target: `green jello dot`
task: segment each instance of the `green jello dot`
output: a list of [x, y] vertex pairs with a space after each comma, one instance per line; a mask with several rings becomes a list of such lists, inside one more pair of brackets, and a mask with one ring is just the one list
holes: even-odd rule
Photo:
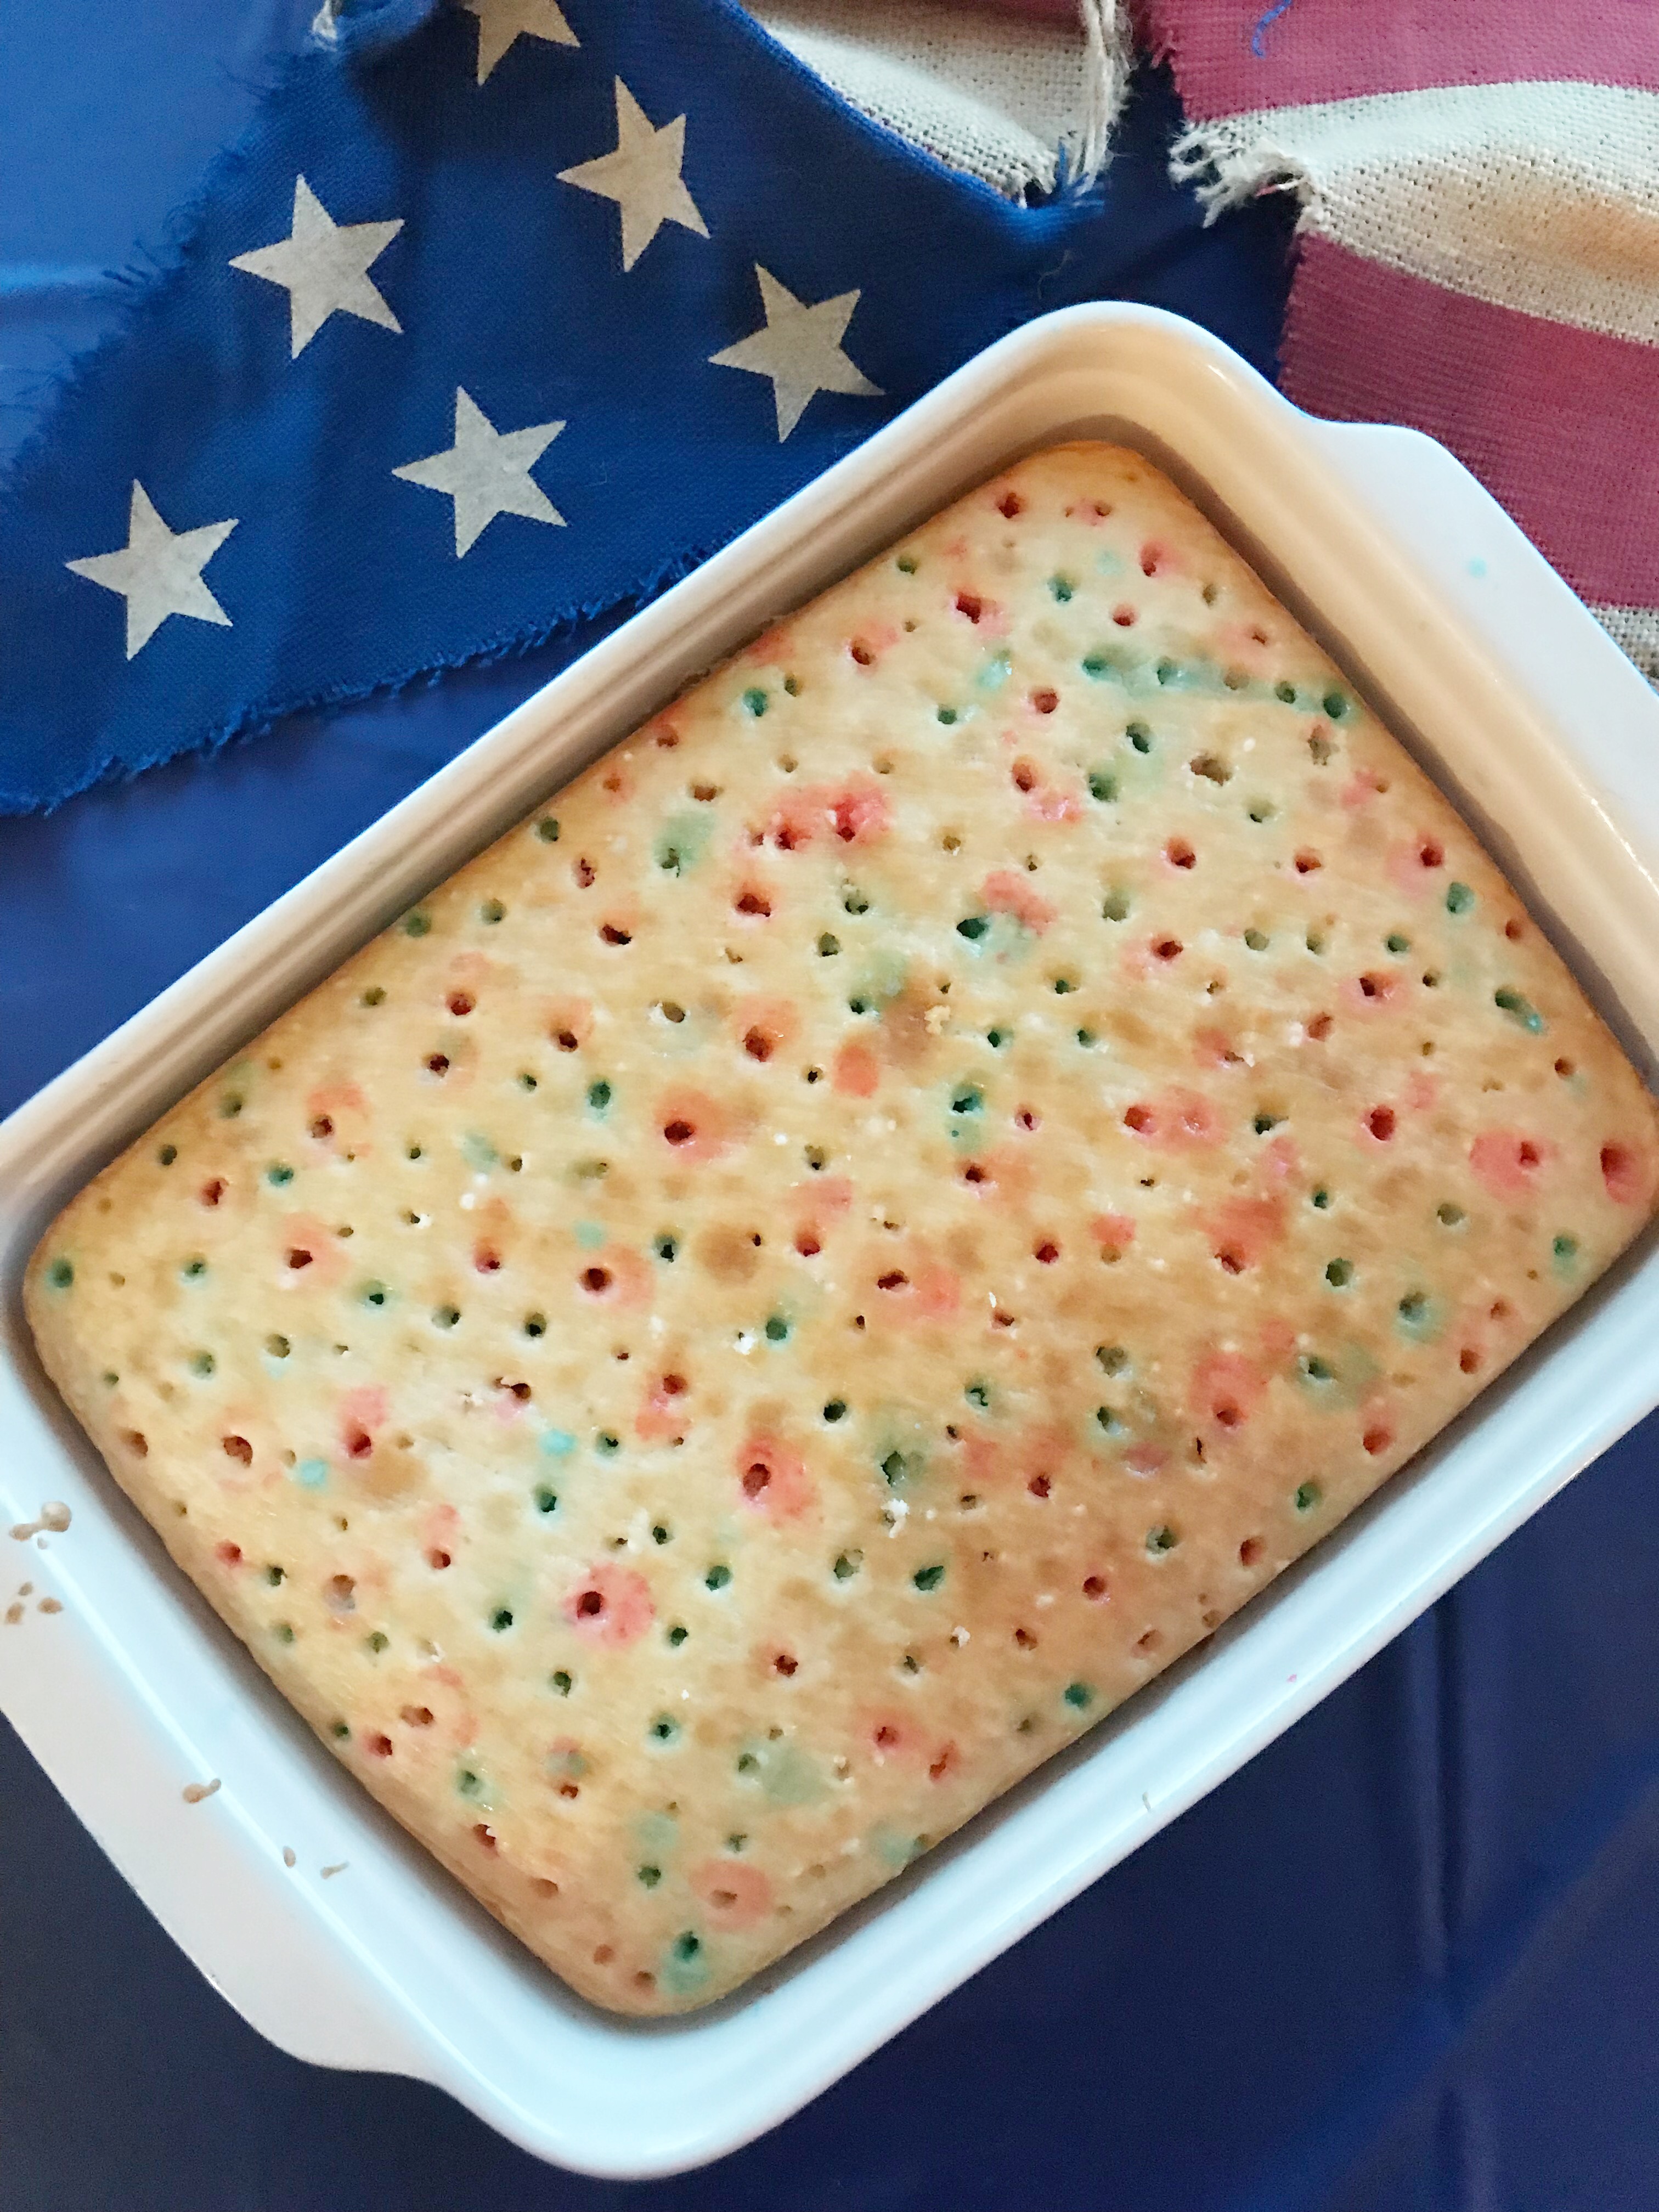
[[1074, 587], [1071, 580], [1062, 576], [1055, 575], [1049, 580], [1048, 588], [1053, 598], [1058, 603], [1064, 604], [1072, 600]]
[[503, 920], [507, 910], [503, 902], [496, 898], [489, 898], [482, 902], [479, 911], [481, 920], [487, 924], [497, 924]]
[[705, 1586], [709, 1591], [717, 1591], [727, 1586], [732, 1580], [732, 1570], [725, 1564], [716, 1564], [709, 1568], [704, 1577]]
[[759, 687], [750, 687], [744, 692], [742, 703], [750, 715], [757, 718], [763, 716], [767, 711], [769, 702], [767, 692]]
[[764, 1333], [768, 1340], [774, 1343], [780, 1343], [787, 1340], [790, 1333], [790, 1325], [787, 1320], [781, 1316], [775, 1315], [769, 1317], [764, 1326]]
[[561, 1669], [554, 1672], [550, 1679], [550, 1686], [559, 1696], [568, 1698], [573, 1686], [573, 1677], [568, 1671]]
[[274, 1186], [281, 1187], [293, 1181], [295, 1171], [289, 1164], [277, 1162], [268, 1168], [266, 1173], [268, 1182]]
[[1462, 915], [1471, 910], [1475, 903], [1475, 895], [1470, 886], [1460, 882], [1453, 882], [1447, 890], [1444, 903], [1447, 910], [1453, 915]]
[[671, 1646], [677, 1649], [686, 1641], [690, 1632], [684, 1626], [677, 1624], [670, 1628], [667, 1632], [667, 1640]]
[[1340, 1288], [1347, 1286], [1352, 1281], [1354, 1271], [1352, 1262], [1344, 1258], [1336, 1258], [1328, 1263], [1324, 1276], [1330, 1285]]
[[957, 720], [957, 710], [949, 707], [941, 707], [937, 709], [937, 720], [942, 725], [948, 726], [954, 725]]
[[957, 933], [970, 941], [976, 941], [985, 934], [989, 927], [988, 917], [972, 915], [963, 919], [956, 925]]
[[1299, 1513], [1308, 1513], [1319, 1503], [1322, 1493], [1319, 1483], [1309, 1480], [1297, 1486], [1293, 1498], [1294, 1509]]
[[1494, 992], [1494, 1005], [1530, 1033], [1540, 1034], [1545, 1027], [1543, 1018], [1523, 994], [1510, 988], [1504, 987]]
[[924, 1566], [915, 1571], [912, 1577], [913, 1584], [920, 1592], [930, 1592], [937, 1588], [944, 1578], [945, 1569], [942, 1562]]
[[661, 1881], [661, 1869], [655, 1865], [647, 1864], [636, 1868], [636, 1878], [647, 1888], [654, 1888]]
[[1167, 1524], [1159, 1524], [1148, 1532], [1146, 1540], [1146, 1549], [1155, 1556], [1165, 1554], [1175, 1547], [1178, 1540], [1176, 1532]]
[[543, 842], [551, 843], [558, 841], [560, 835], [560, 824], [556, 817], [545, 817], [539, 820], [537, 825], [537, 836]]
[[1079, 1711], [1085, 1709], [1093, 1700], [1094, 1692], [1090, 1685], [1081, 1681], [1073, 1681], [1066, 1687], [1062, 1694], [1065, 1703]]
[[74, 1279], [74, 1267], [67, 1258], [58, 1257], [52, 1261], [47, 1271], [47, 1279], [51, 1286], [58, 1290], [67, 1289], [72, 1285]]
[[404, 933], [412, 938], [422, 937], [430, 932], [432, 926], [431, 917], [426, 911], [416, 909], [406, 916], [404, 924]]
[[178, 1158], [178, 1150], [174, 1145], [170, 1143], [161, 1146], [157, 1155], [159, 1164], [164, 1167], [171, 1166]]
[[383, 1632], [376, 1631], [370, 1633], [365, 1640], [368, 1647], [372, 1652], [377, 1655], [388, 1648], [390, 1639]]

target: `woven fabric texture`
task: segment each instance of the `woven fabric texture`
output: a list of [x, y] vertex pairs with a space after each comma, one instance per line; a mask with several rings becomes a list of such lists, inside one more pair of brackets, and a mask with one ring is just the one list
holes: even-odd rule
[[1488, 484], [1650, 678], [1659, 681], [1659, 575], [1650, 520], [1659, 488], [1651, 425], [1659, 416], [1659, 46], [1648, 10], [1616, 5], [1569, 21], [1541, 0], [1517, 0], [1506, 10], [1405, 0], [1386, 9], [1333, 9], [1296, 0], [1261, 11], [1254, 0], [1150, 0], [1141, 28], [1173, 67], [1189, 118], [1171, 165], [1217, 211], [1273, 190], [1297, 198], [1302, 247], [1284, 346], [1284, 387], [1298, 403], [1328, 416], [1404, 421], [1442, 438]]

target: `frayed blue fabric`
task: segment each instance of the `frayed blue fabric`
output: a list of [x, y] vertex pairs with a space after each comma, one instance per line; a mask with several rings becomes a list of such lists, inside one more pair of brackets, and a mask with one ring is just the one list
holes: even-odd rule
[[[1024, 209], [927, 159], [848, 108], [727, 0], [571, 0], [564, 13], [577, 44], [521, 34], [495, 52], [471, 13], [390, 0], [337, 13], [336, 41], [294, 59], [175, 229], [174, 258], [136, 289], [120, 330], [77, 368], [0, 490], [1, 810], [48, 808], [90, 784], [265, 727], [288, 713], [366, 697], [463, 664], [519, 653], [678, 576], [1005, 331], [1046, 308], [1110, 292], [1181, 306], [1180, 245], [1197, 211], [1133, 160], [1102, 188]], [[478, 507], [481, 467], [503, 507]], [[603, 161], [634, 146], [632, 173]]]

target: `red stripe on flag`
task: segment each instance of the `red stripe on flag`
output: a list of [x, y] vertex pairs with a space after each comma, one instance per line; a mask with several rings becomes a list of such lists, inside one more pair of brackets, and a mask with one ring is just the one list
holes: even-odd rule
[[1583, 598], [1627, 605], [1659, 604], [1659, 349], [1491, 305], [1370, 261], [1316, 236], [1304, 241], [1289, 308], [1283, 351], [1283, 389], [1303, 408], [1334, 419], [1404, 422], [1440, 439], [1478, 476]]
[[1590, 8], [1565, 8], [1556, 0], [1504, 0], [1502, 5], [1450, 0], [1134, 0], [1139, 30], [1158, 54], [1170, 57], [1187, 114], [1200, 120], [1261, 107], [1326, 101], [1366, 94], [1523, 80], [1556, 80], [1608, 83], [1659, 90], [1659, 38], [1652, 0], [1597, 0]]

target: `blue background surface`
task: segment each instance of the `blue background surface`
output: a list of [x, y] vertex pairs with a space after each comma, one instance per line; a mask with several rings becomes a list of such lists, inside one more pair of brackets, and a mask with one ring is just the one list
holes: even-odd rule
[[[1651, 1423], [1578, 1482], [1420, 1624], [1243, 1773], [783, 2129], [709, 2171], [656, 2185], [595, 2185], [537, 2165], [425, 2087], [308, 2068], [275, 2051], [240, 2023], [171, 1946], [0, 1724], [0, 2209], [33, 2212], [437, 2212], [491, 2203], [554, 2212], [635, 2205], [647, 2212], [1653, 2212], [1659, 2186], [1659, 1429]], [[593, 626], [536, 655], [318, 720], [86, 794], [49, 817], [0, 822], [0, 1111], [7, 1110], [441, 763], [592, 638]], [[143, 11], [69, 0], [49, 10], [0, 3], [0, 452], [34, 419], [42, 378], [111, 324], [121, 295], [97, 272], [129, 264], [245, 118], [269, 57], [299, 38], [311, 0], [153, 0]], [[1284, 216], [1262, 210], [1208, 234], [1162, 184], [1158, 148], [1174, 114], [1165, 87], [1145, 82], [1102, 210], [1103, 267], [1115, 288], [1191, 313], [1267, 366], [1283, 299]]]

